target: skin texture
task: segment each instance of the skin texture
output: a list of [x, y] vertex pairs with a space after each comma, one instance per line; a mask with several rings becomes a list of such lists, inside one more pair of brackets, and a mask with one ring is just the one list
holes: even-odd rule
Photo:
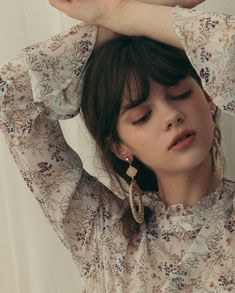
[[147, 3], [151, 4], [155, 4], [165, 6], [175, 7], [176, 5], [180, 5], [181, 7], [188, 8], [192, 8], [200, 4], [206, 0], [140, 0], [139, 2]]
[[[186, 206], [191, 205], [208, 193], [214, 191], [218, 184], [218, 180], [213, 172], [211, 158], [209, 152], [212, 144], [214, 124], [210, 110], [210, 105], [203, 91], [193, 79], [187, 79], [180, 87], [170, 90], [168, 99], [162, 86], [153, 82], [151, 86], [151, 92], [148, 100], [131, 114], [129, 113], [119, 119], [117, 127], [122, 143], [113, 145], [112, 150], [117, 156], [123, 159], [137, 157], [151, 169], [157, 175], [160, 196], [166, 205], [182, 203]], [[182, 49], [182, 45], [175, 32], [172, 22], [172, 15], [173, 7], [178, 4], [186, 8], [192, 8], [204, 1], [198, 0], [180, 0], [176, 1], [150, 0], [145, 1], [125, 0], [50, 0], [49, 3], [69, 16], [87, 23], [97, 25], [118, 34], [131, 35], [142, 35]], [[196, 130], [197, 134], [192, 147], [186, 151], [179, 152], [166, 150], [174, 136], [184, 129]], [[169, 98], [180, 94], [191, 87], [192, 93], [186, 100], [173, 100]], [[150, 112], [149, 120], [140, 125], [132, 125], [133, 121], [138, 119]]]
[[132, 0], [49, 0], [49, 3], [54, 7], [69, 16], [87, 23], [96, 25], [105, 29], [106, 31], [99, 30], [97, 41], [97, 46], [98, 46], [108, 39], [116, 36], [106, 32], [108, 30], [118, 34], [131, 35], [143, 35], [167, 44], [180, 48], [183, 48], [176, 34], [172, 24], [172, 9], [177, 5], [187, 8], [191, 8], [203, 2], [203, 0], [144, 0], [140, 1]]
[[206, 0], [141, 0], [137, 1], [133, 0], [76, 0], [49, 0], [50, 5], [63, 12], [69, 16], [76, 19], [83, 21], [90, 24], [98, 25], [104, 22], [103, 21], [121, 10], [125, 10], [126, 5], [132, 3], [134, 4], [138, 2], [149, 4], [159, 5], [164, 6], [174, 7], [179, 4], [182, 7], [188, 8], [192, 8]]
[[[119, 116], [117, 128], [121, 141], [121, 143], [113, 145], [113, 151], [121, 159], [136, 157], [150, 168], [155, 174], [157, 178], [159, 187], [159, 193], [166, 205], [178, 203], [183, 203], [185, 206], [190, 205], [197, 201], [204, 195], [213, 191], [219, 183], [213, 172], [211, 158], [209, 152], [213, 142], [213, 136], [215, 124], [212, 118], [211, 110], [214, 106], [209, 100], [205, 93], [193, 78], [189, 77], [181, 81], [179, 85], [167, 89], [163, 86], [151, 80], [150, 95], [146, 101], [137, 107], [130, 110]], [[167, 150], [176, 134], [185, 129], [188, 129], [196, 131], [194, 142], [189, 149], [181, 151]], [[173, 99], [175, 97], [183, 94], [189, 92], [185, 99]], [[127, 104], [127, 99], [123, 98], [123, 107]], [[140, 123], [134, 125], [132, 123], [142, 119]]]
[[[93, 25], [104, 28], [118, 34], [131, 35], [143, 35], [159, 41], [182, 49], [182, 45], [175, 32], [172, 22], [172, 15], [173, 7], [179, 4], [183, 7], [188, 8], [194, 7], [204, 1], [201, 0], [165, 0], [146, 0], [141, 1], [131, 0], [50, 0], [49, 3], [54, 7], [71, 17]], [[103, 38], [107, 40], [107, 34], [101, 31], [98, 35], [98, 43], [102, 43]]]

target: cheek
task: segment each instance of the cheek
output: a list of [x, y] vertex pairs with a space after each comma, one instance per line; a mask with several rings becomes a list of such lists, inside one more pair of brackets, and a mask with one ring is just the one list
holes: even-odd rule
[[156, 158], [156, 153], [160, 153], [159, 145], [157, 142], [160, 140], [155, 138], [159, 137], [157, 128], [155, 124], [150, 122], [143, 125], [139, 127], [135, 127], [129, 126], [124, 123], [120, 123], [118, 127], [118, 131], [121, 141], [131, 150], [135, 157], [141, 161], [148, 166], [150, 165], [153, 159], [152, 156], [154, 154]]
[[205, 142], [208, 147], [212, 144], [214, 133], [215, 124], [213, 120], [209, 106], [209, 105], [204, 97], [202, 97], [201, 103], [196, 103], [192, 105], [193, 113], [194, 118], [197, 123], [198, 129], [201, 133]]
[[135, 153], [139, 152], [144, 151], [144, 149], [152, 144], [153, 137], [153, 133], [152, 128], [146, 125], [146, 127], [140, 127], [142, 128], [137, 127], [135, 128], [126, 126], [122, 127], [119, 128], [118, 131], [121, 141], [130, 147]]

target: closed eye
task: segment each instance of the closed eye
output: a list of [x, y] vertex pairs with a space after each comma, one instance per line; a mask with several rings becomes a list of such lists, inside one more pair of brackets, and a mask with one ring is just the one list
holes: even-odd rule
[[193, 90], [188, 90], [188, 91], [178, 96], [176, 96], [169, 99], [176, 100], [183, 100], [187, 98], [191, 95], [192, 91]]
[[[147, 112], [144, 116], [143, 116], [139, 119], [133, 122], [132, 121], [132, 125], [139, 125], [143, 124], [148, 121], [152, 113], [152, 111]], [[188, 91], [178, 96], [171, 97], [170, 99], [173, 100], [182, 100], [186, 99], [191, 95], [192, 91], [193, 90], [188, 90]]]
[[143, 116], [139, 119], [133, 122], [132, 121], [132, 125], [141, 124], [145, 124], [143, 123], [147, 122], [151, 115], [152, 111], [147, 112], [144, 116]]

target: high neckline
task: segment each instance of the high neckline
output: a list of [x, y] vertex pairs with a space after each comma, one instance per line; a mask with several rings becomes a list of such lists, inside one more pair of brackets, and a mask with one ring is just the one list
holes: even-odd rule
[[144, 204], [154, 208], [157, 212], [158, 216], [175, 217], [191, 215], [205, 210], [211, 207], [220, 199], [221, 199], [221, 196], [226, 188], [226, 179], [224, 179], [217, 187], [213, 192], [206, 194], [198, 201], [192, 205], [190, 206], [185, 206], [184, 204], [180, 203], [176, 204], [172, 204], [168, 206], [166, 206], [160, 197], [158, 192], [149, 192], [147, 193], [143, 196], [144, 200]]

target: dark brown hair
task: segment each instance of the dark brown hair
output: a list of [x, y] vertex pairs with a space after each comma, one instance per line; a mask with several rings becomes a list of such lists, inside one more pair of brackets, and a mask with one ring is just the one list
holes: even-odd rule
[[[128, 164], [115, 156], [111, 150], [112, 143], [120, 141], [116, 127], [122, 101], [124, 90], [127, 90], [129, 100], [134, 100], [139, 99], [144, 102], [149, 97], [150, 79], [151, 79], [163, 85], [177, 85], [181, 79], [191, 76], [201, 84], [200, 79], [188, 59], [184, 51], [142, 36], [138, 37], [128, 36], [119, 36], [109, 41], [92, 54], [86, 66], [81, 107], [86, 126], [96, 143], [98, 152], [105, 169], [109, 175], [111, 180], [116, 180], [120, 185], [122, 191], [125, 191], [118, 176], [121, 176], [128, 184], [130, 180], [126, 173]], [[132, 164], [139, 170], [135, 179], [143, 191], [158, 191], [157, 181], [154, 173], [146, 166], [142, 162], [135, 158]], [[140, 226], [135, 221], [129, 208], [124, 214], [122, 218], [123, 222], [123, 232], [125, 236], [131, 238], [133, 234], [139, 230]], [[145, 220], [147, 224], [152, 212], [150, 208], [145, 207]], [[136, 90], [133, 94], [133, 85]]]

